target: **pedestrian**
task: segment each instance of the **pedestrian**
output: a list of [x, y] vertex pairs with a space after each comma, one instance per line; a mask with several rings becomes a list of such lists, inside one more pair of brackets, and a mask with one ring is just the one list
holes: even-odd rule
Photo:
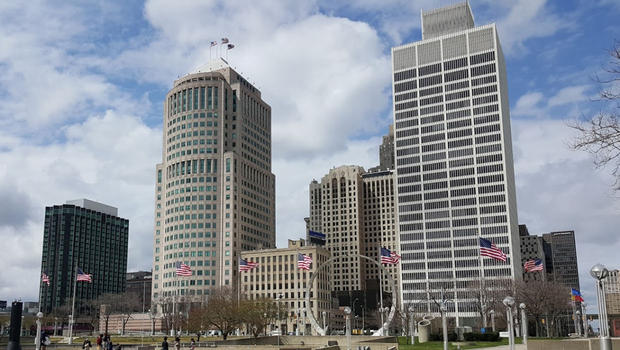
[[197, 342], [200, 342], [201, 332], [199, 332], [201, 331], [197, 332]]
[[85, 350], [90, 350], [92, 345], [91, 344], [90, 340], [88, 338], [86, 339], [85, 339], [82, 345], [82, 348]]
[[107, 346], [106, 350], [113, 350], [113, 342], [111, 340], [109, 336], [106, 338], [108, 339], [107, 342]]
[[107, 332], [105, 333], [104, 333], [102, 341], [103, 341], [103, 348], [104, 350], [108, 350], [108, 343], [110, 342], [110, 338]]
[[194, 339], [192, 338], [191, 337], [190, 345], [190, 349], [193, 350], [195, 349], [196, 343]]
[[41, 348], [42, 350], [46, 350], [46, 346], [49, 345], [50, 345], [51, 342], [49, 337], [45, 331], [42, 331], [40, 338], [40, 342]]
[[175, 341], [174, 345], [176, 350], [180, 350], [181, 346], [181, 342], [179, 337], [177, 337], [179, 336], [175, 337]]
[[164, 336], [163, 341], [161, 345], [161, 350], [169, 350], [168, 342], [167, 341], [167, 337], [165, 337]]
[[99, 335], [96, 340], [96, 342], [97, 350], [102, 350], [103, 336], [103, 334], [99, 334]]

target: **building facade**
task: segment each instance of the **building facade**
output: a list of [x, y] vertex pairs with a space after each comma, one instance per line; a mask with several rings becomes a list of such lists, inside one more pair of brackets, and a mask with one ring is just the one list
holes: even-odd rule
[[[520, 279], [522, 275], [515, 189], [506, 70], [505, 63], [495, 24], [475, 27], [470, 5], [464, 2], [447, 7], [422, 13], [422, 40], [392, 48], [393, 84], [398, 220], [402, 258], [402, 299], [404, 304], [422, 305], [431, 312], [439, 311], [431, 299], [438, 298], [442, 288], [448, 291], [448, 297], [456, 302], [449, 304], [449, 317], [466, 318], [465, 324], [472, 324], [477, 318], [476, 292], [469, 287], [483, 278], [489, 286], [493, 280]], [[488, 239], [504, 251], [509, 259], [506, 263], [479, 256], [479, 238]]]
[[388, 135], [383, 136], [383, 140], [380, 146], [379, 151], [379, 158], [380, 164], [376, 167], [370, 168], [368, 172], [373, 172], [391, 170], [395, 168], [394, 138], [393, 125], [390, 125]]
[[[390, 305], [397, 292], [393, 290], [386, 275], [380, 275], [382, 270], [374, 263], [358, 256], [365, 256], [375, 261], [380, 261], [380, 248], [384, 247], [398, 253], [398, 236], [396, 232], [395, 209], [394, 173], [392, 170], [367, 172], [360, 166], [342, 166], [332, 169], [319, 181], [313, 180], [310, 184], [310, 216], [307, 221], [309, 230], [325, 234], [325, 247], [333, 257], [339, 258], [333, 262], [332, 293], [338, 300], [339, 305], [355, 306], [355, 315], [361, 315], [377, 308], [380, 304], [380, 283], [382, 287], [384, 305]], [[400, 264], [383, 265], [398, 287], [400, 274]], [[356, 299], [360, 302], [354, 305]]]
[[49, 276], [50, 282], [49, 286], [44, 282], [40, 282], [40, 299], [42, 312], [49, 313], [55, 308], [71, 303], [76, 275], [76, 267], [92, 275], [92, 283], [82, 282], [77, 283], [76, 296], [76, 306], [79, 307], [81, 301], [95, 299], [103, 293], [121, 293], [125, 291], [126, 283], [125, 275], [127, 268], [128, 236], [129, 220], [119, 217], [116, 208], [85, 199], [66, 202], [68, 204], [46, 207], [45, 215], [41, 273]]
[[[166, 302], [176, 294], [201, 299], [212, 290], [221, 286], [237, 287], [239, 253], [243, 250], [275, 248], [275, 177], [271, 171], [271, 107], [262, 99], [260, 91], [229, 66], [225, 60], [220, 58], [173, 82], [173, 88], [167, 93], [163, 110], [163, 143], [162, 162], [156, 166], [156, 184], [152, 298], [158, 302]], [[192, 277], [177, 278], [176, 262], [183, 262], [192, 268]]]
[[142, 308], [142, 313], [146, 312], [150, 309], [151, 305], [152, 274], [150, 271], [138, 271], [134, 272], [127, 272], [126, 277], [126, 293], [130, 293], [135, 295], [140, 304]]
[[620, 270], [615, 269], [613, 270], [609, 270], [609, 276], [604, 281], [604, 289], [606, 300], [606, 305], [609, 323], [610, 323], [610, 335], [613, 337], [620, 337]]
[[547, 280], [547, 276], [546, 267], [547, 269], [545, 250], [545, 243], [542, 238], [542, 237], [534, 235], [530, 235], [526, 225], [519, 225], [520, 237], [521, 265], [523, 266], [529, 260], [541, 259], [543, 266], [543, 271], [539, 271], [527, 272], [523, 269], [523, 280], [527, 282], [532, 281]]
[[575, 231], [560, 231], [542, 234], [542, 239], [544, 243], [545, 257], [545, 262], [548, 280], [552, 280], [565, 286], [579, 290], [580, 288], [575, 238]]
[[[275, 300], [283, 310], [287, 310], [287, 315], [285, 319], [277, 320], [270, 327], [270, 332], [277, 329], [282, 330], [282, 334], [295, 333], [309, 335], [316, 335], [305, 313], [311, 310], [316, 320], [321, 324], [322, 312], [331, 313], [331, 306], [330, 281], [333, 277], [333, 272], [328, 268], [317, 271], [318, 267], [330, 258], [329, 252], [325, 248], [318, 246], [306, 246], [304, 239], [290, 240], [287, 248], [243, 251], [240, 256], [248, 261], [260, 263], [259, 266], [246, 272], [241, 272], [241, 291], [243, 296], [250, 299], [267, 298]], [[297, 263], [299, 253], [312, 257], [310, 270], [299, 269]], [[314, 274], [318, 274], [313, 283], [309, 307], [305, 302], [306, 292], [311, 278]]]

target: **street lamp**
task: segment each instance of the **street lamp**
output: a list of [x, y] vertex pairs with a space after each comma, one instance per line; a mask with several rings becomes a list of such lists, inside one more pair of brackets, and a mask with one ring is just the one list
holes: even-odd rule
[[510, 350], [515, 350], [514, 329], [512, 313], [512, 308], [515, 304], [515, 300], [512, 296], [508, 296], [504, 298], [503, 303], [506, 306], [507, 312], [508, 327], [509, 337]]
[[582, 325], [584, 339], [588, 337], [588, 331], [587, 316], [587, 312], [586, 303], [584, 302], [581, 303], [582, 311]]
[[[381, 317], [382, 323], [381, 327], [382, 333], [382, 334], [380, 335], [385, 336], [386, 334], [385, 324], [383, 321], [384, 317], [384, 313], [388, 312], [391, 309], [386, 306], [387, 307], [380, 307], [379, 309]], [[388, 334], [389, 336], [389, 329], [387, 330]]]
[[280, 344], [280, 336], [282, 332], [281, 330], [280, 313], [280, 300], [281, 300], [283, 296], [281, 293], [276, 296], [277, 308], [277, 323], [278, 323], [277, 327], [278, 331], [278, 347]]
[[325, 332], [327, 331], [326, 324], [326, 319], [327, 313], [326, 311], [322, 311], [323, 324], [323, 328], [325, 331]]
[[597, 292], [597, 297], [599, 313], [600, 335], [600, 350], [612, 350], [611, 338], [609, 336], [609, 332], [607, 316], [605, 293], [603, 287], [603, 280], [608, 277], [609, 273], [608, 269], [601, 264], [596, 264], [591, 268], [590, 273], [592, 277], [596, 280]]
[[409, 305], [408, 309], [409, 313], [409, 333], [411, 341], [410, 344], [413, 345], [414, 343], [414, 338], [415, 334], [414, 327], [415, 321], [414, 317], [415, 309], [413, 305]]
[[580, 336], [582, 335], [581, 328], [581, 312], [580, 310], [576, 310], [575, 313], [576, 314], [575, 321], [575, 329], [578, 335]]
[[496, 331], [495, 322], [495, 312], [494, 310], [490, 310], [490, 312], [489, 312], [491, 316], [491, 323], [492, 331], [494, 332]]
[[[355, 298], [352, 305], [352, 312], [353, 316], [357, 318], [356, 310], [355, 305], [356, 302], [359, 302], [359, 298]], [[354, 327], [357, 329], [357, 326]], [[357, 320], [356, 323], [357, 325]]]
[[348, 307], [345, 307], [343, 311], [344, 311], [346, 324], [346, 328], [347, 348], [349, 350], [351, 350], [351, 321], [350, 317], [352, 309]]
[[521, 310], [521, 320], [523, 344], [527, 346], [528, 331], [528, 327], [526, 311], [526, 306], [524, 303], [520, 303], [519, 307]]
[[36, 350], [39, 350], [41, 345], [41, 320], [43, 316], [43, 314], [42, 312], [38, 312], [36, 315], [37, 319], [36, 322], [37, 328], [35, 342], [35, 346]]

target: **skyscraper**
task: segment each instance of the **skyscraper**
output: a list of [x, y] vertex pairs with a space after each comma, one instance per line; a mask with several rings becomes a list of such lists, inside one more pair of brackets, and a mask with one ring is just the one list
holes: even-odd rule
[[46, 207], [45, 216], [41, 274], [49, 276], [50, 284], [40, 281], [41, 312], [50, 313], [53, 309], [66, 304], [70, 305], [73, 294], [76, 266], [92, 276], [92, 283], [81, 282], [76, 285], [76, 307], [83, 300], [95, 299], [103, 293], [121, 293], [125, 291], [126, 283], [128, 240], [128, 220], [119, 217], [117, 208], [85, 199], [67, 201], [67, 204]]
[[571, 288], [580, 289], [575, 236], [574, 231], [560, 231], [541, 234], [544, 242], [545, 260], [548, 275], [547, 278]]
[[[164, 100], [162, 162], [156, 166], [156, 186], [152, 298], [156, 301], [174, 295], [202, 297], [220, 286], [238, 287], [238, 261], [240, 251], [275, 247], [275, 177], [271, 170], [271, 107], [262, 100], [260, 91], [229, 66], [225, 60], [220, 58], [176, 80]], [[176, 262], [183, 262], [192, 268], [192, 277], [176, 277]]]
[[[475, 27], [472, 13], [468, 3], [464, 2], [447, 7], [422, 13], [422, 40], [392, 48], [398, 221], [402, 259], [402, 294], [404, 304], [414, 303], [436, 313], [437, 309], [431, 298], [438, 298], [442, 287], [455, 302], [449, 306], [449, 315], [469, 318], [477, 317], [476, 292], [470, 287], [482, 279], [490, 285], [493, 280], [521, 278], [520, 254], [506, 72], [504, 59], [495, 24]], [[508, 255], [507, 263], [479, 257], [479, 238], [489, 239]]]

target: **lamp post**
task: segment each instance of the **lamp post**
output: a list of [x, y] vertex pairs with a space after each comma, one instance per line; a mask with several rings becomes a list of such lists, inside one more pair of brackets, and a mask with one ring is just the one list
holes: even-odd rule
[[351, 317], [351, 308], [347, 307], [344, 308], [346, 327], [346, 328], [347, 350], [351, 350], [351, 320], [350, 315]]
[[[381, 326], [382, 332], [381, 336], [386, 336], [386, 332], [384, 320], [384, 313], [388, 312], [390, 309], [387, 307], [380, 307], [379, 309], [381, 317], [382, 322]], [[387, 335], [389, 335], [389, 328], [387, 331]]]
[[322, 311], [323, 327], [324, 330], [327, 331], [326, 324], [326, 319], [327, 313], [326, 311]]
[[413, 305], [409, 305], [408, 309], [409, 313], [409, 330], [410, 340], [410, 344], [413, 345], [415, 340], [414, 338], [415, 334], [414, 326], [415, 322], [414, 315], [415, 309]]
[[494, 332], [496, 331], [495, 322], [495, 312], [494, 310], [490, 310], [491, 319], [491, 323], [492, 331]]
[[37, 328], [35, 342], [35, 346], [36, 350], [40, 350], [41, 342], [41, 320], [43, 316], [43, 314], [42, 312], [38, 312], [36, 315], [37, 318], [36, 323]]
[[[353, 316], [357, 319], [357, 315], [355, 306], [356, 302], [359, 302], [359, 298], [355, 298], [352, 305], [352, 312]], [[357, 328], [357, 320], [356, 321], [354, 326], [356, 330]]]
[[609, 336], [609, 331], [607, 318], [606, 303], [605, 293], [603, 287], [603, 280], [608, 277], [609, 273], [608, 269], [601, 264], [596, 264], [591, 268], [590, 273], [592, 277], [596, 280], [597, 292], [597, 297], [599, 313], [600, 335], [600, 350], [611, 350], [612, 348], [611, 338]]
[[280, 313], [280, 300], [281, 300], [283, 296], [281, 293], [276, 296], [277, 308], [277, 320], [278, 338], [278, 347], [280, 344], [280, 337], [282, 332], [281, 330]]
[[519, 307], [521, 310], [521, 318], [522, 334], [523, 344], [527, 346], [528, 330], [528, 325], [526, 311], [526, 306], [524, 303], [520, 303]]
[[587, 316], [587, 312], [586, 303], [584, 302], [581, 303], [582, 311], [582, 320], [583, 337], [586, 338], [588, 337], [588, 331]]
[[515, 302], [514, 298], [510, 296], [508, 296], [504, 298], [503, 303], [506, 307], [507, 316], [508, 324], [509, 340], [510, 350], [515, 350], [514, 329], [512, 313], [512, 307], [514, 306]]
[[576, 310], [575, 315], [576, 313], [575, 322], [576, 331], [579, 336], [582, 336], [581, 323], [581, 312], [580, 310]]

